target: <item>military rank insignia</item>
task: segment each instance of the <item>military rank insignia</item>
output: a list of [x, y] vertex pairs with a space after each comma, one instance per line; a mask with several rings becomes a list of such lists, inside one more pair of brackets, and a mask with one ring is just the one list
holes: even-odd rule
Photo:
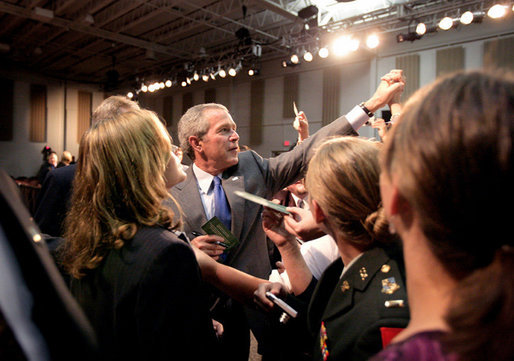
[[364, 281], [368, 276], [367, 271], [365, 267], [362, 267], [359, 271], [360, 276], [362, 281]]
[[392, 294], [397, 291], [400, 287], [396, 282], [395, 278], [394, 277], [390, 277], [382, 280], [382, 288], [381, 292], [385, 294]]
[[327, 361], [329, 354], [327, 343], [328, 338], [327, 333], [327, 332], [324, 321], [322, 321], [320, 331], [320, 344], [321, 354], [323, 361]]
[[350, 286], [347, 280], [344, 280], [341, 286], [341, 290], [343, 293], [350, 289]]

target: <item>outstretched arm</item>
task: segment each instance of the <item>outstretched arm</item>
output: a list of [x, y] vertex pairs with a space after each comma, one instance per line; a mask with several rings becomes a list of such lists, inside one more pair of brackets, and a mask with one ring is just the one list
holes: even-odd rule
[[200, 267], [203, 279], [239, 302], [253, 305], [253, 296], [254, 292], [261, 283], [269, 283], [269, 281], [255, 277], [231, 267], [217, 262], [212, 258], [194, 246], [193, 249]]
[[263, 214], [263, 228], [266, 234], [274, 243], [277, 247], [280, 253], [291, 284], [291, 291], [296, 295], [303, 293], [310, 283], [313, 276], [304, 259], [300, 251], [300, 247], [295, 237], [285, 230], [284, 219], [282, 215], [265, 207]]

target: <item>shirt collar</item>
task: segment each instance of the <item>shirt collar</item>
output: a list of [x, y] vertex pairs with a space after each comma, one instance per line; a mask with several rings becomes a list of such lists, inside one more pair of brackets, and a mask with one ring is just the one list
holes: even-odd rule
[[193, 162], [193, 171], [197, 180], [200, 190], [206, 194], [209, 192], [214, 176], [206, 172], [201, 169], [195, 164]]

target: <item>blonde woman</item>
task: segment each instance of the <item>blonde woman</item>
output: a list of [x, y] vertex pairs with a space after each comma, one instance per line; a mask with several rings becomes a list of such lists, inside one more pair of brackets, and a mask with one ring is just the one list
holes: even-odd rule
[[[341, 257], [328, 266], [318, 282], [314, 279], [301, 255], [295, 237], [286, 232], [282, 217], [271, 211], [265, 211], [263, 225], [267, 235], [277, 245], [290, 278], [296, 280], [292, 290], [296, 297], [287, 297], [307, 319], [311, 340], [302, 343], [293, 338], [290, 351], [310, 351], [303, 345], [310, 345], [311, 354], [303, 359], [324, 360], [365, 360], [382, 349], [384, 340], [381, 329], [402, 328], [406, 326], [409, 318], [401, 251], [397, 242], [390, 234], [381, 203], [379, 187], [379, 144], [361, 138], [343, 137], [328, 140], [321, 145], [310, 162], [306, 177], [306, 185], [309, 192], [309, 206], [315, 220], [324, 232], [333, 237]], [[266, 290], [285, 298], [284, 286], [276, 283], [260, 285], [256, 293], [257, 301], [269, 309], [274, 305], [265, 297]], [[301, 300], [309, 304], [306, 316], [306, 305], [302, 306]], [[284, 359], [293, 359], [285, 353]]]
[[179, 238], [173, 231], [179, 228], [179, 217], [163, 204], [170, 197], [166, 189], [186, 178], [172, 149], [170, 136], [155, 114], [145, 110], [135, 110], [100, 120], [87, 131], [81, 140], [77, 171], [74, 184], [71, 208], [66, 219], [65, 243], [62, 252], [63, 266], [71, 276], [71, 291], [79, 302], [96, 331], [104, 358], [110, 360], [216, 359], [217, 342], [206, 304], [198, 265], [190, 245]]

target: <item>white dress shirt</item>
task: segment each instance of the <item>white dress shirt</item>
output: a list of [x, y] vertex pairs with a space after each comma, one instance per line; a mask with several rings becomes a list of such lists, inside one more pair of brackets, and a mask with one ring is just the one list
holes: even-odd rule
[[355, 131], [358, 131], [370, 118], [359, 105], [356, 105], [351, 111], [346, 114], [346, 118]]
[[204, 209], [206, 216], [208, 220], [215, 216], [215, 209], [214, 188], [212, 185], [214, 176], [206, 172], [201, 169], [195, 164], [193, 164], [193, 171], [197, 180], [197, 184]]

